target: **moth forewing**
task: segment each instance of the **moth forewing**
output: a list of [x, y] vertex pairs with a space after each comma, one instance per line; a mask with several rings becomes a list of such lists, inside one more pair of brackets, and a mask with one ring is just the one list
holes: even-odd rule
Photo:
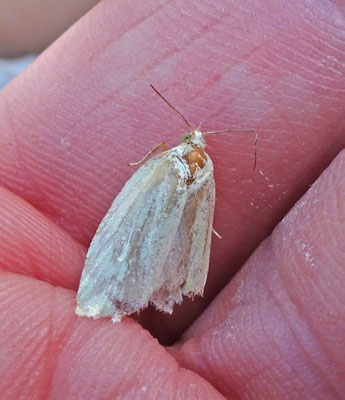
[[[195, 190], [194, 198], [188, 198], [184, 215], [188, 216], [193, 222], [186, 245], [188, 249], [186, 256], [188, 266], [187, 271], [187, 278], [183, 288], [183, 294], [190, 297], [197, 295], [203, 295], [204, 288], [208, 272], [209, 264], [211, 241], [214, 210], [215, 202], [215, 186], [213, 176], [213, 165], [201, 181], [197, 180], [194, 182], [196, 187]], [[211, 159], [209, 162], [212, 164]]]
[[157, 308], [163, 311], [172, 313], [174, 304], [182, 302], [182, 294], [191, 297], [203, 294], [208, 269], [215, 194], [213, 175], [213, 167], [210, 158], [208, 161], [207, 168], [199, 170], [195, 179], [186, 190], [187, 195], [183, 211], [175, 237], [171, 237], [170, 250], [165, 263], [163, 272], [165, 279], [163, 288], [155, 293], [150, 301]]
[[[111, 316], [114, 322], [126, 315], [139, 311], [151, 303], [159, 310], [172, 313], [174, 304], [182, 302], [182, 294], [192, 297], [203, 292], [208, 268], [214, 204], [214, 186], [212, 161], [203, 150], [204, 145], [202, 133], [195, 131], [190, 142], [184, 143], [149, 160], [131, 177], [113, 203], [100, 225], [89, 248], [77, 296], [77, 315], [97, 318], [103, 316]], [[204, 158], [202, 162], [190, 163], [188, 156], [199, 149]]]
[[162, 278], [161, 264], [169, 242], [169, 234], [177, 230], [179, 217], [182, 213], [186, 195], [181, 194], [173, 198], [173, 203], [169, 201], [178, 188], [179, 175], [169, 173], [170, 163], [163, 153], [155, 159], [150, 160], [133, 175], [114, 202], [99, 227], [89, 249], [79, 288], [77, 300], [79, 308], [85, 315], [94, 317], [105, 316], [120, 316], [132, 313], [146, 307], [152, 293]]

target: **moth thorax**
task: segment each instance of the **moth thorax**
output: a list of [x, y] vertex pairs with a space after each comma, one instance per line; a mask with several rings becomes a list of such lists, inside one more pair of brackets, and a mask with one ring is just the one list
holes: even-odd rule
[[189, 151], [184, 157], [188, 165], [191, 177], [188, 181], [189, 183], [193, 182], [194, 178], [194, 175], [197, 169], [198, 168], [202, 168], [206, 165], [207, 159], [205, 151], [200, 147], [193, 147], [193, 150]]

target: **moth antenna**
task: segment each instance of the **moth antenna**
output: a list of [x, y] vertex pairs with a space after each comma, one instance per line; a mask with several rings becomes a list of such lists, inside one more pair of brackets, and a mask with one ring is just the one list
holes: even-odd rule
[[210, 131], [203, 132], [204, 135], [208, 134], [221, 133], [227, 133], [225, 132], [233, 133], [250, 132], [256, 132], [255, 130], [251, 129], [246, 130], [242, 129], [237, 130], [225, 129], [224, 130], [220, 130]]
[[155, 87], [151, 84], [150, 83], [151, 88], [162, 98], [164, 102], [178, 114], [184, 121], [191, 130], [192, 131], [194, 131], [193, 127], [191, 125], [187, 120], [182, 113], [169, 103], [169, 102]]
[[254, 148], [254, 161], [253, 172], [256, 168], [257, 162], [257, 146], [258, 134], [255, 130], [251, 129], [247, 130], [236, 130], [227, 129], [223, 130], [220, 130], [203, 132], [204, 135], [218, 133], [224, 133], [228, 132], [231, 133], [252, 132], [254, 133], [255, 131]]

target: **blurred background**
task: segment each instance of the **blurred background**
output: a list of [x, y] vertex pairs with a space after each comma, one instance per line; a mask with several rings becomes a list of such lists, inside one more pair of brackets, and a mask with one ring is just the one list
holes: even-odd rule
[[30, 63], [34, 60], [36, 56], [73, 24], [77, 20], [96, 4], [100, 0], [62, 0], [56, 1], [50, 0], [0, 0], [0, 89]]

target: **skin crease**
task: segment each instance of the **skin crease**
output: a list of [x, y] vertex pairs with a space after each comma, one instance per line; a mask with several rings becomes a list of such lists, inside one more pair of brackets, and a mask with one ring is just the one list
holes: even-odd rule
[[[1, 243], [0, 306], [0, 390], [4, 399], [144, 398], [213, 399], [221, 398], [340, 399], [345, 396], [344, 333], [344, 196], [345, 144], [344, 7], [340, 2], [316, 1], [272, 2], [211, 1], [207, 2], [147, 1], [118, 2], [107, 0], [100, 3], [53, 44], [36, 62], [0, 92], [0, 166], [1, 198], [0, 227]], [[253, 136], [249, 134], [207, 136], [208, 152], [214, 162], [217, 195], [214, 226], [224, 239], [213, 238], [210, 271], [204, 298], [186, 301], [170, 317], [150, 310], [141, 313], [141, 323], [164, 343], [171, 343], [183, 335], [168, 352], [144, 329], [128, 317], [119, 325], [74, 316], [74, 298], [85, 250], [111, 202], [133, 171], [126, 163], [140, 159], [151, 147], [164, 140], [171, 146], [179, 145], [181, 134], [187, 130], [181, 119], [148, 88], [152, 82], [196, 127], [201, 120], [203, 129], [254, 128], [259, 132], [257, 169], [253, 172]], [[309, 187], [321, 173], [319, 180], [307, 193]], [[261, 243], [247, 263], [243, 263]], [[305, 192], [305, 197], [292, 208]]]

